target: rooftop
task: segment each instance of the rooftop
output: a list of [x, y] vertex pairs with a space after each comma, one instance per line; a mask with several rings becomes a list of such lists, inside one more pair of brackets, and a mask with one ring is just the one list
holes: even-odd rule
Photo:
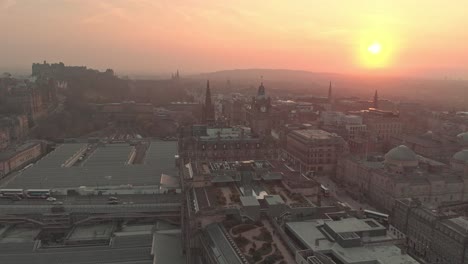
[[285, 203], [281, 197], [280, 195], [266, 195], [268, 196], [264, 196], [264, 198], [268, 205], [276, 205], [285, 204]]
[[453, 229], [462, 234], [467, 235], [468, 235], [468, 219], [465, 217], [462, 216], [458, 217], [445, 220], [445, 223]]
[[241, 196], [240, 199], [242, 206], [260, 206], [260, 204], [256, 197], [254, 196]]
[[[353, 247], [343, 247], [339, 244], [329, 239], [323, 232], [321, 227], [324, 223], [329, 224], [333, 223], [333, 221], [314, 220], [315, 221], [301, 222], [291, 222], [286, 224], [286, 228], [290, 230], [293, 235], [308, 249], [331, 256], [345, 264], [358, 263], [374, 263], [397, 264], [417, 264], [418, 262], [408, 255], [402, 253], [401, 249], [392, 244], [364, 244], [363, 246]], [[355, 230], [361, 228], [360, 225], [356, 225], [352, 219], [351, 222], [345, 221], [350, 225], [350, 229], [340, 228], [341, 231], [346, 231]], [[344, 232], [346, 237], [347, 232]]]
[[71, 241], [96, 240], [105, 239], [109, 239], [115, 227], [114, 223], [104, 223], [100, 224], [86, 225], [81, 226], [77, 226], [68, 234], [67, 240]]
[[210, 246], [213, 253], [217, 260], [221, 264], [237, 264], [235, 263], [242, 264], [243, 262], [239, 256], [229, 242], [228, 239], [223, 232], [222, 226], [216, 223], [208, 225], [205, 229], [210, 240]]
[[333, 138], [335, 135], [326, 131], [322, 130], [312, 129], [305, 129], [301, 130], [295, 130], [291, 132], [302, 137], [312, 140], [324, 140]]
[[161, 182], [161, 178], [163, 174], [170, 175], [177, 175], [177, 169], [173, 158], [177, 153], [177, 143], [172, 141], [152, 141], [146, 155], [145, 164], [128, 164], [125, 161], [129, 160], [129, 151], [133, 148], [126, 144], [108, 145], [104, 147], [98, 147], [96, 151], [90, 155], [90, 157], [79, 166], [63, 166], [65, 163], [78, 155], [89, 146], [86, 144], [64, 144], [60, 146], [54, 151], [37, 162], [31, 167], [26, 170], [15, 175], [10, 182], [7, 183], [7, 188], [39, 189], [48, 188], [77, 188], [83, 186], [91, 187], [116, 186], [159, 186]]
[[[163, 264], [180, 264], [185, 263], [185, 257], [182, 253], [181, 230], [173, 226], [164, 227], [154, 232], [154, 224], [142, 224], [123, 226], [120, 232], [114, 232], [115, 226], [112, 222], [88, 225], [78, 226], [70, 232], [68, 243], [49, 246], [45, 244], [34, 244], [36, 236], [41, 230], [27, 227], [10, 226], [5, 242], [0, 241], [0, 263], [17, 264], [37, 263], [60, 264], [64, 263], [71, 264], [150, 264], [154, 263]], [[11, 241], [11, 237], [25, 239], [20, 241]], [[89, 243], [94, 240], [102, 242], [98, 244]], [[0, 233], [4, 236], [4, 228], [0, 228]], [[36, 245], [39, 249], [33, 250]], [[79, 240], [85, 243], [79, 244]]]
[[366, 219], [364, 222], [362, 219], [352, 218], [346, 218], [339, 221], [330, 221], [325, 223], [325, 225], [329, 226], [335, 233], [358, 232], [364, 232], [379, 229], [385, 229], [385, 228], [374, 220], [372, 219]]

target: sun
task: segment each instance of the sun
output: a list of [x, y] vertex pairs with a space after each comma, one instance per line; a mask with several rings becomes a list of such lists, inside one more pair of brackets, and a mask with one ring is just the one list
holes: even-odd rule
[[382, 45], [380, 43], [376, 42], [373, 43], [369, 46], [368, 46], [367, 50], [372, 54], [376, 55], [380, 53], [381, 53], [382, 49]]

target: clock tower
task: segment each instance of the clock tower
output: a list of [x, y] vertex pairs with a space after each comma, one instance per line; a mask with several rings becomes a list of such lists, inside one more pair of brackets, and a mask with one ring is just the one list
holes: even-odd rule
[[260, 136], [263, 135], [270, 135], [271, 131], [271, 122], [270, 118], [271, 106], [271, 101], [270, 97], [266, 97], [265, 88], [262, 82], [258, 89], [257, 95], [252, 98], [252, 102], [248, 110], [248, 118], [249, 124], [253, 134]]

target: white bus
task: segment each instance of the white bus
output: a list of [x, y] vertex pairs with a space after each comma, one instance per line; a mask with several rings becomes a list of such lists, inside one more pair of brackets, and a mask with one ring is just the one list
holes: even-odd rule
[[26, 197], [29, 198], [47, 199], [50, 195], [50, 189], [29, 189], [25, 191]]

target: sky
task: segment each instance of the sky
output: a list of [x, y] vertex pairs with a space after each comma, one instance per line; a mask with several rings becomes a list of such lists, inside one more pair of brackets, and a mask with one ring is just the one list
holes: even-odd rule
[[[437, 0], [325, 0], [255, 0], [55, 0], [0, 0], [0, 69], [29, 69], [32, 62], [63, 62], [67, 65], [84, 65], [99, 69], [113, 68], [117, 73], [161, 73], [179, 70], [183, 73], [192, 73], [231, 69], [256, 68], [274, 68], [358, 74], [412, 74], [468, 77], [468, 19], [466, 15], [468, 0], [441, 1]], [[368, 48], [373, 45], [379, 47], [377, 54], [373, 54]]]

